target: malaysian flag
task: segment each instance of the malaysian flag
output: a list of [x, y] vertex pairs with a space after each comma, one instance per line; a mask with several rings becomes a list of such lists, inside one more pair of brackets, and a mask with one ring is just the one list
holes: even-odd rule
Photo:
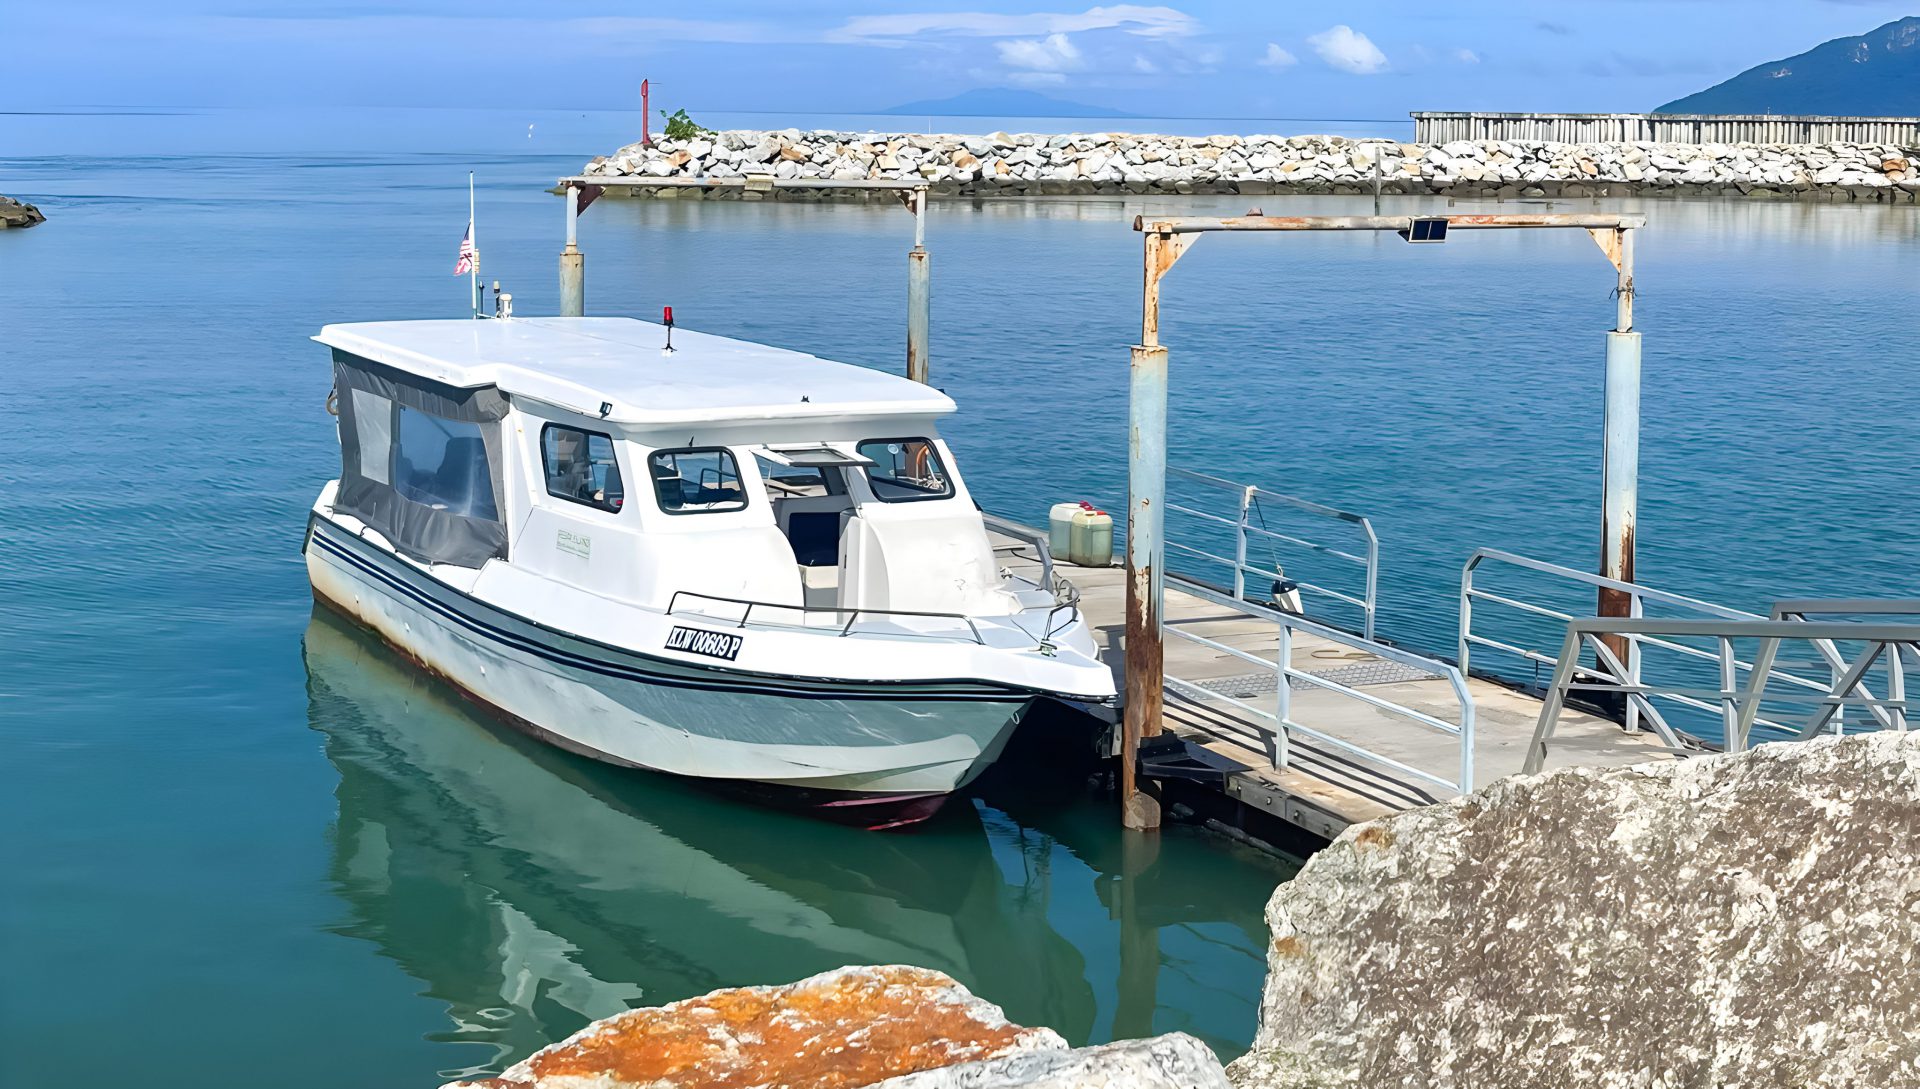
[[454, 275], [467, 275], [476, 271], [478, 258], [477, 249], [473, 242], [473, 223], [471, 219], [460, 244], [457, 263], [454, 271]]

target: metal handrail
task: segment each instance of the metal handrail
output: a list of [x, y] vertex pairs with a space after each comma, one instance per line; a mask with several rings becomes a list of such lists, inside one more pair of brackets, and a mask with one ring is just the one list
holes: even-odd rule
[[[683, 597], [745, 606], [737, 623], [708, 613], [689, 611], [696, 615], [733, 623], [742, 629], [750, 625], [755, 607], [801, 613], [804, 621], [799, 625], [762, 621], [761, 626], [788, 627], [812, 627], [804, 622], [805, 615], [814, 613], [844, 615], [848, 618], [838, 633], [842, 638], [853, 634], [853, 627], [863, 615], [881, 618], [895, 617], [957, 621], [967, 627], [972, 642], [984, 646], [988, 645], [972, 619], [964, 614], [831, 606], [796, 605], [727, 597], [682, 590], [673, 593], [666, 611], [668, 615], [679, 615], [679, 599]], [[954, 638], [931, 633], [898, 633], [920, 638]]]
[[[1723, 719], [1725, 749], [1737, 752], [1748, 747], [1756, 724], [1781, 729], [1798, 741], [1817, 735], [1849, 705], [1866, 706], [1887, 729], [1907, 730], [1907, 708], [1904, 659], [1909, 656], [1920, 663], [1920, 623], [1898, 624], [1819, 621], [1800, 619], [1693, 619], [1584, 617], [1570, 620], [1529, 749], [1524, 771], [1539, 772], [1568, 694], [1575, 691], [1614, 691], [1649, 708], [1649, 696], [1683, 697], [1689, 704], [1719, 710]], [[1716, 639], [1722, 679], [1717, 690], [1644, 685], [1607, 647], [1609, 636], [1637, 641], [1657, 636]], [[1768, 692], [1772, 679], [1789, 676], [1773, 668], [1781, 643], [1792, 640], [1835, 649], [1841, 643], [1865, 644], [1858, 656], [1834, 659], [1834, 679], [1817, 692]], [[1763, 702], [1813, 705], [1807, 720], [1796, 727], [1760, 716]], [[1735, 640], [1755, 640], [1758, 646], [1744, 682], [1739, 680], [1732, 645]], [[1888, 695], [1876, 698], [1863, 684], [1870, 669], [1884, 658], [1888, 666]], [[1883, 609], [1853, 609], [1856, 614], [1908, 615], [1920, 612], [1913, 602], [1893, 602]], [[1594, 650], [1602, 669], [1589, 669], [1578, 664], [1583, 645]], [[1656, 712], [1654, 722], [1667, 734]]]
[[1470, 672], [1470, 646], [1481, 645], [1508, 651], [1538, 662], [1554, 664], [1557, 659], [1473, 634], [1472, 629], [1472, 600], [1483, 599], [1562, 621], [1573, 620], [1574, 615], [1473, 588], [1474, 574], [1482, 564], [1491, 561], [1522, 568], [1576, 582], [1598, 589], [1613, 589], [1627, 594], [1634, 605], [1636, 617], [1644, 602], [1652, 601], [1731, 619], [1765, 619], [1756, 614], [1630, 582], [1625, 582], [1497, 549], [1482, 548], [1475, 551], [1463, 565], [1459, 598], [1459, 621], [1457, 663], [1463, 672]]
[[[1575, 615], [1473, 587], [1473, 572], [1485, 561], [1490, 560], [1551, 575], [1593, 587], [1618, 590], [1628, 595], [1636, 618], [1642, 616], [1646, 601], [1690, 609], [1713, 617], [1735, 620], [1763, 620], [1769, 617], [1631, 582], [1624, 582], [1500, 550], [1483, 548], [1476, 551], [1463, 567], [1460, 606], [1458, 664], [1469, 673], [1469, 649], [1473, 644], [1505, 651], [1530, 661], [1556, 667], [1558, 657], [1472, 633], [1472, 600], [1484, 600], [1562, 622], [1574, 620]], [[1784, 605], [1812, 605], [1816, 612], [1835, 612], [1826, 606], [1893, 605], [1888, 609], [1857, 608], [1852, 611], [1863, 615], [1877, 610], [1891, 614], [1920, 614], [1920, 600], [1884, 602], [1823, 599], [1775, 604], [1775, 619]], [[1714, 658], [1711, 652], [1646, 635], [1634, 641], [1695, 657]], [[1774, 672], [1787, 682], [1811, 688], [1822, 688], [1821, 683], [1775, 668]], [[1752, 663], [1736, 660], [1739, 668], [1750, 668]]]
[[[1731, 621], [1755, 621], [1767, 619], [1758, 614], [1631, 582], [1621, 581], [1497, 549], [1477, 549], [1463, 566], [1460, 591], [1457, 661], [1463, 672], [1471, 673], [1471, 647], [1479, 646], [1508, 653], [1527, 661], [1557, 669], [1560, 663], [1559, 656], [1474, 633], [1474, 601], [1484, 601], [1562, 622], [1572, 622], [1576, 615], [1475, 587], [1475, 572], [1485, 563], [1492, 562], [1536, 572], [1597, 589], [1612, 589], [1627, 596], [1631, 618], [1643, 618], [1648, 602], [1683, 609], [1716, 619]], [[1681, 735], [1670, 727], [1650, 700], [1661, 697], [1696, 710], [1714, 711], [1716, 706], [1690, 695], [1690, 690], [1671, 684], [1640, 692], [1642, 648], [1652, 647], [1713, 663], [1720, 670], [1751, 670], [1755, 664], [1730, 655], [1726, 647], [1720, 654], [1651, 634], [1626, 637], [1626, 660], [1619, 662], [1604, 661], [1597, 649], [1595, 669], [1573, 662], [1576, 673], [1610, 676], [1609, 667], [1617, 667], [1628, 684], [1625, 725], [1629, 732], [1638, 732], [1643, 716], [1669, 746], [1683, 745]], [[1769, 674], [1785, 683], [1816, 691], [1826, 690], [1829, 682], [1808, 678], [1771, 664]], [[1816, 641], [1815, 645], [1830, 662], [1839, 652]], [[1759, 721], [1768, 728], [1789, 728], [1769, 719]]]
[[[1080, 591], [1077, 585], [1058, 574], [1054, 564], [1047, 535], [1038, 530], [1008, 518], [984, 510], [980, 512], [987, 529], [1032, 546], [1041, 566], [1041, 579], [1038, 583], [1010, 570], [1003, 572], [1051, 595], [1055, 603], [1047, 614], [1039, 641], [1044, 648], [1053, 637], [1068, 628], [1080, 618]], [[1056, 617], [1064, 610], [1066, 618], [1056, 622]]]
[[[1771, 608], [1771, 618], [1806, 621], [1816, 616], [1920, 616], [1920, 598], [1899, 599], [1791, 599], [1776, 601]], [[1843, 656], [1832, 642], [1816, 641], [1814, 645], [1837, 682], [1844, 668]], [[1900, 653], [1897, 648], [1887, 659], [1889, 697], [1905, 690]], [[1892, 716], [1870, 702], [1866, 710], [1884, 727], [1893, 728]], [[1832, 718], [1835, 734], [1845, 731], [1844, 706]], [[1862, 683], [1859, 690], [1871, 697], [1871, 691]]]
[[[1374, 638], [1378, 591], [1378, 538], [1368, 517], [1306, 499], [1181, 468], [1168, 467], [1169, 476], [1180, 477], [1238, 493], [1237, 518], [1228, 518], [1189, 506], [1168, 501], [1166, 509], [1229, 528], [1235, 541], [1235, 556], [1230, 558], [1170, 540], [1165, 541], [1166, 548], [1223, 565], [1233, 571], [1233, 595], [1245, 599], [1247, 574], [1286, 580], [1285, 573], [1252, 565], [1247, 562], [1249, 535], [1259, 535], [1364, 568], [1364, 590], [1358, 596], [1306, 581], [1292, 580], [1298, 590], [1313, 593], [1351, 605], [1362, 612], [1362, 636], [1370, 641]], [[1366, 538], [1365, 556], [1251, 524], [1250, 516], [1264, 500], [1351, 524]]]
[[1814, 616], [1892, 616], [1907, 615], [1920, 617], [1920, 598], [1897, 599], [1788, 599], [1774, 602], [1771, 608], [1771, 619], [1807, 620]]
[[1041, 582], [1037, 585], [1050, 593], [1058, 593], [1057, 586], [1066, 580], [1057, 577], [1048, 537], [1038, 530], [1008, 518], [983, 510], [979, 512], [987, 528], [1004, 536], [1033, 546], [1041, 566]]
[[[1269, 755], [1275, 769], [1285, 769], [1290, 763], [1289, 735], [1297, 734], [1447, 790], [1463, 793], [1473, 790], [1475, 706], [1463, 672], [1446, 662], [1372, 640], [1304, 617], [1230, 596], [1200, 582], [1170, 574], [1166, 576], [1167, 587], [1252, 617], [1273, 621], [1278, 631], [1278, 653], [1272, 661], [1173, 625], [1165, 626], [1165, 633], [1275, 671], [1277, 701], [1272, 711], [1169, 675], [1167, 680], [1188, 690], [1199, 690], [1274, 724], [1271, 731], [1255, 726], [1269, 746]], [[1296, 680], [1369, 705], [1459, 739], [1456, 778], [1450, 779], [1300, 723], [1292, 717], [1291, 686]], [[1454, 723], [1291, 666], [1292, 639], [1296, 633], [1314, 636], [1447, 679], [1460, 708], [1460, 722]]]

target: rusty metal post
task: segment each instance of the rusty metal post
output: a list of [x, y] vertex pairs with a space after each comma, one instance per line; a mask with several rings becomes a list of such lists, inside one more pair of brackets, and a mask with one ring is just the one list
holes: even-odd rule
[[566, 189], [566, 242], [559, 260], [560, 293], [559, 314], [564, 317], [584, 317], [584, 255], [577, 247], [577, 224], [579, 211], [580, 189], [569, 185]]
[[1129, 399], [1129, 498], [1126, 531], [1126, 609], [1121, 797], [1123, 826], [1137, 830], [1158, 829], [1161, 816], [1158, 800], [1140, 790], [1136, 778], [1140, 741], [1162, 732], [1164, 669], [1162, 617], [1166, 423], [1168, 392], [1168, 352], [1159, 342], [1159, 281], [1184, 249], [1186, 239], [1149, 230], [1144, 234], [1142, 340], [1131, 349]]
[[1124, 826], [1146, 831], [1160, 826], [1158, 801], [1138, 790], [1136, 775], [1140, 741], [1161, 733], [1164, 675], [1163, 638], [1161, 629], [1165, 436], [1168, 370], [1168, 349], [1158, 345], [1135, 345], [1131, 352], [1129, 404], [1129, 497], [1126, 550], [1125, 694], [1121, 777]]
[[[1617, 247], [1609, 252], [1618, 270], [1616, 329], [1608, 334], [1605, 385], [1603, 473], [1603, 518], [1600, 575], [1623, 582], [1635, 581], [1635, 528], [1637, 505], [1641, 368], [1641, 336], [1633, 330], [1633, 231], [1625, 229], [1615, 232]], [[1603, 587], [1598, 594], [1598, 615], [1605, 617], [1629, 617], [1635, 612], [1630, 593]], [[1621, 637], [1608, 637], [1609, 647], [1631, 671], [1638, 650]]]
[[650, 79], [643, 79], [640, 89], [642, 101], [642, 146], [651, 146], [651, 141], [649, 125], [650, 109]]
[[910, 206], [914, 219], [914, 245], [909, 254], [908, 312], [907, 317], [907, 377], [925, 385], [930, 379], [929, 338], [930, 282], [930, 257], [924, 245], [924, 223], [928, 193], [924, 187], [913, 191]]

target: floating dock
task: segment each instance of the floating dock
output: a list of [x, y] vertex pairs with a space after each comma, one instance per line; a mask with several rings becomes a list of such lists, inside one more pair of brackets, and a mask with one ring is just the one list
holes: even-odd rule
[[[1462, 678], [1451, 664], [1408, 652], [1230, 596], [1203, 584], [1170, 578], [1164, 592], [1165, 676], [1162, 737], [1180, 743], [1143, 747], [1141, 777], [1185, 780], [1219, 789], [1229, 798], [1321, 839], [1333, 839], [1349, 826], [1441, 800], [1457, 794], [1463, 768], [1473, 788], [1521, 771], [1543, 708], [1543, 698], [1478, 677]], [[1593, 714], [1572, 710], [1563, 714], [1545, 766], [1620, 765], [1671, 756], [1659, 737]], [[1059, 563], [1055, 569], [1080, 590], [1080, 605], [1124, 694], [1125, 572], [1120, 566], [1088, 567]], [[996, 541], [1008, 568], [1038, 580], [1043, 562], [1031, 544], [1003, 535]], [[1299, 726], [1279, 730], [1282, 641], [1289, 645], [1286, 718]], [[1419, 715], [1466, 730], [1451, 732], [1410, 716]], [[1120, 756], [1116, 732], [1108, 751]]]

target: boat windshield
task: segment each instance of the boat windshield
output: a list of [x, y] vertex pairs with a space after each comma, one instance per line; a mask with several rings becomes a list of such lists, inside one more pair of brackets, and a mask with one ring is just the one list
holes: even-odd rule
[[866, 471], [873, 495], [882, 502], [903, 502], [941, 499], [953, 495], [953, 487], [940, 455], [932, 442], [924, 438], [881, 438], [861, 441], [856, 448], [857, 453], [873, 463]]

